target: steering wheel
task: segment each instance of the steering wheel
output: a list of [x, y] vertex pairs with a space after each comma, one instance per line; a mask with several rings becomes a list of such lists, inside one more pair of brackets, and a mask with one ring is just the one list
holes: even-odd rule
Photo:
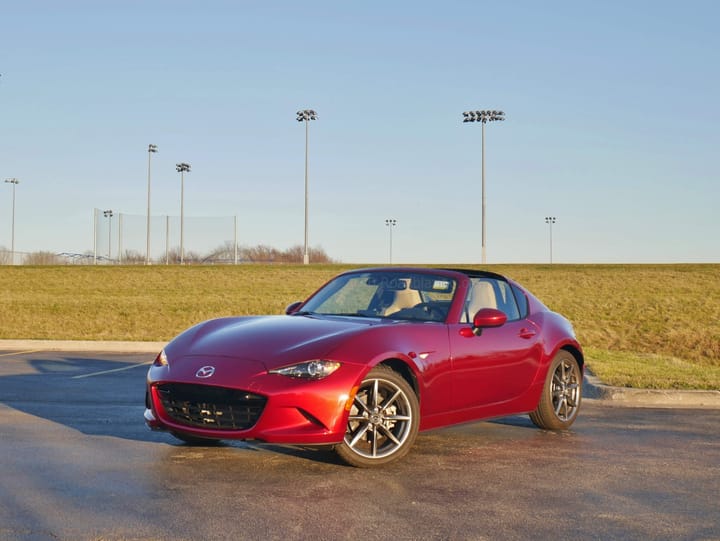
[[423, 315], [427, 316], [427, 319], [433, 321], [444, 321], [446, 316], [443, 310], [442, 310], [432, 303], [427, 302], [423, 302], [413, 307], [413, 310], [417, 310], [423, 313]]

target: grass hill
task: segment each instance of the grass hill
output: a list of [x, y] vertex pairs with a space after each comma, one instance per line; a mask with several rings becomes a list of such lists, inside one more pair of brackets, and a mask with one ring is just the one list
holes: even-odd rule
[[[282, 313], [287, 303], [304, 298], [332, 276], [353, 265], [274, 265], [254, 264], [233, 266], [0, 266], [0, 339], [53, 339], [165, 341], [196, 322], [219, 316]], [[605, 383], [634, 387], [720, 389], [720, 265], [491, 265], [484, 268], [510, 276], [526, 286], [546, 304], [571, 320], [586, 351], [589, 366]]]

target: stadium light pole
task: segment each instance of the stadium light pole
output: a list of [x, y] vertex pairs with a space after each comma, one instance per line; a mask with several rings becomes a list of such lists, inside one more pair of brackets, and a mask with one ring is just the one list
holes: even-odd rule
[[553, 265], [553, 246], [552, 227], [555, 222], [556, 224], [556, 217], [553, 216], [549, 217], [545, 217], [545, 223], [549, 225], [549, 242], [550, 264]]
[[474, 122], [482, 122], [482, 134], [481, 138], [482, 152], [481, 156], [482, 168], [482, 259], [482, 263], [486, 264], [486, 200], [485, 177], [485, 124], [489, 122], [506, 120], [504, 111], [490, 110], [478, 110], [476, 111], [469, 111], [463, 112], [463, 123]]
[[150, 239], [151, 217], [151, 155], [157, 152], [157, 145], [149, 144], [148, 147], [148, 175], [147, 198], [147, 207], [146, 248], [146, 265], [150, 265]]
[[182, 163], [176, 164], [176, 171], [181, 174], [181, 197], [180, 220], [180, 263], [184, 264], [184, 172], [191, 172], [191, 165], [184, 162]]
[[308, 231], [308, 160], [309, 120], [317, 120], [317, 112], [311, 109], [298, 110], [296, 120], [299, 122], [305, 122], [305, 186], [304, 237], [304, 243], [303, 264], [309, 264]]
[[109, 222], [108, 243], [108, 260], [111, 260], [111, 240], [112, 236], [111, 232], [112, 224], [113, 211], [110, 209], [103, 211], [103, 215], [108, 218]]
[[397, 224], [397, 219], [386, 219], [385, 224], [389, 229], [389, 264], [392, 264], [392, 250], [393, 246], [392, 237], [393, 229]]
[[10, 183], [12, 186], [12, 215], [11, 238], [11, 264], [14, 265], [15, 263], [15, 190], [18, 183], [19, 185], [19, 179], [14, 178], [4, 180], [5, 183]]

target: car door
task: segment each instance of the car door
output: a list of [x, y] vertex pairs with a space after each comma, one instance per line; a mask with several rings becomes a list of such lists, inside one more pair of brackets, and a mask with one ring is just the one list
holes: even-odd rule
[[[542, 350], [539, 340], [539, 329], [521, 313], [510, 286], [507, 282], [490, 278], [473, 278], [466, 302], [465, 311], [460, 323], [451, 325], [450, 339], [453, 379], [453, 404], [456, 411], [506, 402], [518, 397], [528, 390], [539, 368]], [[509, 320], [500, 327], [483, 329], [478, 335], [466, 332], [474, 314], [481, 308], [494, 308], [503, 311]]]

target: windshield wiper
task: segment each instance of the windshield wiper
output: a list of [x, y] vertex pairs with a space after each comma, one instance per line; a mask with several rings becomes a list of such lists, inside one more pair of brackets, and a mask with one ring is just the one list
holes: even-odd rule
[[365, 314], [355, 312], [341, 313], [327, 313], [308, 311], [300, 311], [290, 314], [294, 316], [296, 315], [303, 316], [311, 315], [318, 316], [332, 316], [347, 317], [370, 318], [377, 318], [382, 316], [375, 315]]

